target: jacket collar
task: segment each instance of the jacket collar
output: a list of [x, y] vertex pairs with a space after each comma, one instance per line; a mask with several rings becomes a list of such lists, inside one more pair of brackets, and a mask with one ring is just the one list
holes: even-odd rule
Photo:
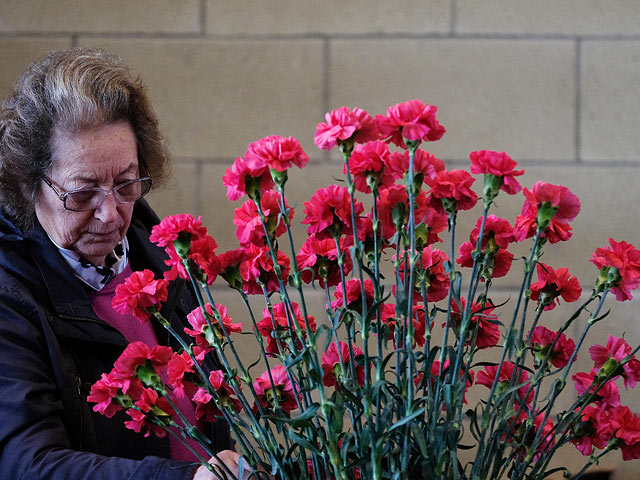
[[[50, 320], [57, 335], [80, 340], [97, 341], [127, 345], [124, 337], [115, 329], [97, 317], [92, 308], [89, 296], [90, 288], [77, 278], [69, 265], [38, 222], [30, 229], [24, 233], [19, 230], [6, 218], [2, 218], [0, 235], [3, 245], [0, 254], [6, 258], [0, 258], [2, 266], [17, 273], [38, 300], [46, 298], [55, 317]], [[131, 224], [127, 233], [130, 250], [130, 260], [133, 271], [147, 268], [153, 271], [156, 277], [160, 277], [167, 268], [164, 262], [168, 257], [162, 249], [152, 244], [148, 239], [152, 226], [158, 223], [159, 219], [143, 199], [135, 203]], [[167, 318], [171, 318], [181, 291], [185, 283], [182, 279], [170, 283], [168, 298], [161, 311]], [[160, 326], [154, 324], [159, 341], [166, 337], [166, 331]], [[96, 329], [101, 330], [98, 336]]]

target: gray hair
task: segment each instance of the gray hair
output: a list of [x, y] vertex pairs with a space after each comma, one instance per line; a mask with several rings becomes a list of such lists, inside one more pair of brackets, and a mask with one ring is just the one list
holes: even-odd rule
[[54, 133], [60, 132], [71, 134], [123, 120], [131, 125], [136, 138], [141, 175], [153, 177], [155, 187], [162, 184], [169, 172], [169, 156], [146, 91], [139, 78], [135, 77], [117, 58], [106, 52], [78, 48], [69, 50], [51, 52], [28, 68], [3, 102], [0, 114], [0, 206], [21, 228], [32, 226], [35, 219], [35, 203], [40, 191], [42, 177], [52, 168], [52, 146]]

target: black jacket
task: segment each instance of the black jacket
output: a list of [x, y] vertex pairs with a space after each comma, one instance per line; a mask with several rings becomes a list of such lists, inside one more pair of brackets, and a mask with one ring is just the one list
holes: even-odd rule
[[[92, 310], [86, 286], [74, 276], [70, 268], [40, 226], [23, 233], [0, 212], [0, 479], [95, 480], [180, 480], [192, 478], [194, 464], [169, 460], [169, 438], [147, 437], [126, 429], [122, 422], [130, 418], [122, 411], [109, 419], [92, 411], [92, 406], [86, 400], [91, 385], [112, 368], [114, 361], [128, 344], [118, 331], [98, 318]], [[159, 220], [143, 200], [135, 205], [131, 226], [127, 234], [130, 247], [130, 259], [133, 270], [152, 269], [158, 278], [165, 269], [165, 252], [148, 241], [151, 227]], [[175, 330], [182, 332], [186, 315], [196, 306], [191, 289], [184, 281], [171, 282], [168, 299], [162, 312], [174, 325]], [[228, 427], [222, 422], [216, 422], [213, 433], [215, 451], [229, 448]], [[160, 343], [178, 347], [162, 327], [154, 325]]]

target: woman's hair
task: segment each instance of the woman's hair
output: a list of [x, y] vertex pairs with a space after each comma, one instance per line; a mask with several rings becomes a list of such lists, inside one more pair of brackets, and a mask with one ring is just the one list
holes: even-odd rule
[[0, 114], [0, 205], [21, 228], [29, 227], [35, 220], [35, 202], [40, 191], [42, 177], [52, 168], [52, 149], [54, 133], [71, 134], [119, 121], [129, 121], [135, 134], [141, 175], [153, 177], [155, 187], [162, 184], [168, 175], [169, 156], [158, 126], [158, 122], [141, 81], [124, 66], [119, 59], [106, 52], [77, 48], [69, 50], [51, 52], [28, 68], [3, 102]]

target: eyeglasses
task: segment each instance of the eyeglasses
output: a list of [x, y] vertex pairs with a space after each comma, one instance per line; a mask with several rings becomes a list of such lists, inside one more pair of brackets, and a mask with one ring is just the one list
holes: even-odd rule
[[152, 184], [152, 178], [146, 177], [121, 183], [115, 186], [111, 189], [105, 189], [98, 187], [92, 187], [61, 193], [54, 186], [51, 180], [44, 176], [41, 178], [55, 193], [58, 197], [63, 202], [65, 209], [76, 212], [92, 210], [98, 208], [103, 202], [107, 195], [113, 194], [115, 199], [119, 203], [131, 203], [141, 198], [150, 191]]

